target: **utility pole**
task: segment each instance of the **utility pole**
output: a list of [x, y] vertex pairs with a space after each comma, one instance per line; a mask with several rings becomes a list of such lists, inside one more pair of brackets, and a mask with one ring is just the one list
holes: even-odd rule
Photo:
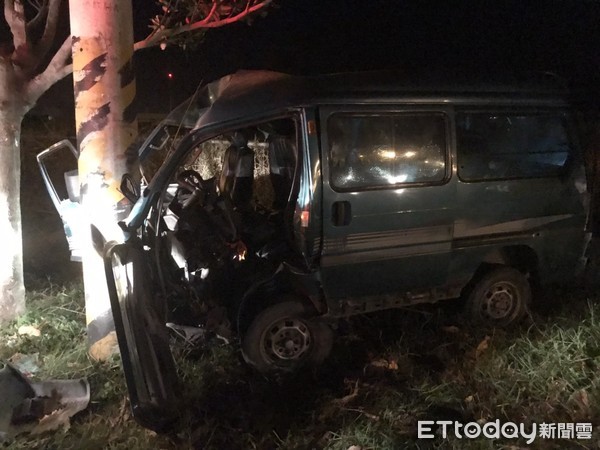
[[96, 360], [104, 360], [117, 350], [117, 342], [106, 284], [103, 261], [93, 248], [91, 242], [91, 224], [98, 228], [107, 240], [120, 239], [117, 222], [126, 216], [131, 206], [119, 189], [122, 175], [128, 172], [137, 179], [137, 154], [131, 154], [131, 146], [137, 134], [136, 113], [133, 106], [135, 94], [135, 80], [132, 60], [134, 47], [132, 5], [130, 0], [69, 0], [72, 46], [76, 124], [79, 158], [78, 163], [82, 217], [88, 231], [83, 244], [83, 269], [86, 316], [90, 355]]

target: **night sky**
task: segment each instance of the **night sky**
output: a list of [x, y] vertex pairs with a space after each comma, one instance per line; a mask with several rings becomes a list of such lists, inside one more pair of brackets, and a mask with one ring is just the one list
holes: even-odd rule
[[[362, 2], [337, 0], [278, 0], [279, 8], [271, 9], [267, 17], [258, 19], [250, 26], [239, 24], [210, 31], [197, 51], [183, 53], [177, 49], [155, 50], [139, 55], [138, 67], [156, 66], [160, 69], [156, 72], [145, 70], [139, 71], [139, 89], [144, 90], [157, 81], [153, 74], [172, 71], [174, 75], [171, 96], [180, 99], [191, 93], [200, 80], [208, 81], [241, 68], [265, 68], [300, 74], [307, 74], [378, 69], [399, 69], [417, 73], [432, 71], [462, 71], [476, 74], [482, 78], [496, 74], [529, 71], [553, 71], [578, 84], [600, 84], [600, 2], [590, 1], [443, 1], [407, 0]], [[158, 92], [169, 85], [165, 77], [161, 86], [159, 79]]]
[[[573, 0], [569, 1], [451, 1], [404, 0], [388, 1], [310, 0], [276, 0], [279, 7], [270, 9], [266, 17], [256, 19], [251, 26], [241, 23], [210, 31], [195, 51], [184, 51], [170, 46], [164, 52], [157, 48], [137, 52], [136, 61], [140, 110], [144, 112], [165, 112], [192, 93], [201, 80], [209, 81], [240, 69], [269, 69], [298, 74], [309, 74], [379, 69], [399, 69], [411, 73], [438, 73], [464, 72], [484, 79], [501, 74], [548, 71], [560, 74], [572, 85], [600, 86], [600, 1]], [[134, 0], [136, 40], [144, 37], [153, 5], [153, 0]], [[168, 72], [173, 74], [172, 81], [167, 78]]]

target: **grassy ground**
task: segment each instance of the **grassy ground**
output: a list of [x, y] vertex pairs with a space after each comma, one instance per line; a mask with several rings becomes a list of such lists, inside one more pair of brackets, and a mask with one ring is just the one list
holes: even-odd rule
[[[332, 359], [320, 370], [273, 382], [256, 375], [243, 364], [235, 346], [213, 346], [179, 360], [186, 387], [186, 404], [191, 409], [171, 436], [159, 436], [136, 425], [129, 412], [123, 378], [118, 360], [102, 364], [90, 362], [85, 351], [83, 296], [79, 286], [59, 286], [41, 282], [29, 292], [29, 314], [0, 331], [0, 360], [6, 360], [16, 353], [40, 353], [40, 379], [89, 377], [93, 397], [89, 408], [72, 419], [72, 428], [36, 436], [20, 435], [7, 448], [87, 449], [102, 448], [148, 449], [197, 448], [257, 449], [321, 448], [345, 450], [355, 445], [365, 449], [440, 448], [526, 448], [524, 440], [446, 439], [416, 440], [417, 420], [458, 420], [462, 422], [494, 420], [518, 422], [590, 422], [595, 425], [592, 441], [536, 440], [533, 448], [598, 448], [600, 441], [600, 317], [600, 308], [585, 291], [567, 291], [538, 296], [544, 310], [538, 307], [531, 321], [519, 328], [508, 331], [468, 327], [461, 318], [449, 305], [381, 313], [342, 323]], [[20, 325], [31, 325], [42, 331], [39, 337], [21, 336], [16, 333]]]

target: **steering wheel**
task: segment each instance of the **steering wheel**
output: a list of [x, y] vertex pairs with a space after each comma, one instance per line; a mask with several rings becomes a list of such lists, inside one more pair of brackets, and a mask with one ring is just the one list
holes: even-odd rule
[[177, 184], [182, 188], [192, 193], [198, 189], [202, 189], [202, 183], [203, 179], [201, 175], [196, 171], [192, 169], [188, 169], [183, 171], [177, 175], [176, 180]]
[[182, 209], [186, 209], [194, 204], [199, 200], [203, 200], [206, 194], [203, 184], [202, 185], [203, 180], [201, 176], [197, 171], [190, 169], [183, 171], [177, 175], [176, 180], [179, 188], [176, 194], [177, 202], [181, 204]]

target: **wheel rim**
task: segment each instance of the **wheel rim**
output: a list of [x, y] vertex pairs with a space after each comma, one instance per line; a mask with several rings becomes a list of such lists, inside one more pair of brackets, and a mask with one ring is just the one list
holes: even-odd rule
[[495, 283], [487, 289], [483, 296], [482, 309], [483, 315], [495, 320], [505, 319], [510, 317], [520, 299], [519, 291], [515, 285], [505, 281]]
[[264, 356], [273, 362], [281, 364], [288, 364], [296, 362], [305, 356], [310, 348], [312, 341], [311, 334], [308, 326], [303, 320], [296, 318], [286, 318], [274, 322], [265, 332], [263, 336], [263, 342], [261, 346]]

